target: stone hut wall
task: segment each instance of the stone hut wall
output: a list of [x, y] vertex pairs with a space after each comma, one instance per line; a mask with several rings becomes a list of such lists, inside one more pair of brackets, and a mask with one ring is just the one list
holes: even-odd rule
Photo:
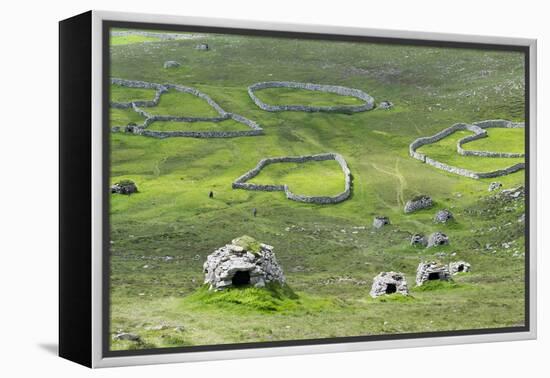
[[434, 167], [448, 172], [475, 179], [497, 177], [507, 175], [525, 168], [525, 163], [519, 163], [503, 169], [486, 172], [477, 172], [470, 170], [449, 165], [431, 158], [422, 153], [416, 151], [417, 149], [425, 145], [434, 143], [446, 137], [459, 130], [468, 130], [475, 134], [461, 139], [457, 142], [457, 152], [462, 155], [469, 156], [492, 157], [523, 157], [525, 154], [505, 153], [483, 151], [463, 150], [462, 145], [477, 139], [483, 138], [487, 136], [486, 128], [524, 128], [524, 123], [515, 123], [504, 120], [487, 120], [470, 124], [458, 123], [431, 136], [418, 138], [409, 145], [409, 152], [410, 156]]
[[[344, 158], [340, 155], [336, 153], [324, 153], [324, 154], [297, 156], [285, 156], [281, 157], [265, 158], [259, 161], [255, 167], [236, 179], [232, 184], [232, 189], [240, 189], [262, 191], [284, 191], [287, 198], [298, 202], [324, 204], [333, 204], [341, 202], [347, 199], [351, 194], [351, 173]], [[246, 182], [259, 174], [261, 170], [270, 164], [287, 162], [292, 163], [302, 163], [312, 161], [325, 161], [328, 160], [334, 160], [338, 162], [344, 174], [345, 180], [345, 187], [344, 191], [334, 196], [311, 196], [299, 195], [291, 192], [287, 185], [265, 185], [250, 183]]]
[[[257, 106], [263, 110], [272, 112], [287, 111], [320, 112], [345, 112], [350, 113], [367, 111], [374, 108], [374, 99], [366, 93], [358, 89], [350, 88], [341, 86], [307, 83], [276, 81], [270, 82], [262, 82], [256, 83], [248, 87], [248, 93], [250, 97]], [[300, 89], [338, 94], [338, 95], [355, 97], [365, 102], [361, 105], [347, 105], [325, 106], [289, 105], [270, 105], [263, 102], [256, 96], [255, 91], [268, 88], [283, 88], [287, 88]]]

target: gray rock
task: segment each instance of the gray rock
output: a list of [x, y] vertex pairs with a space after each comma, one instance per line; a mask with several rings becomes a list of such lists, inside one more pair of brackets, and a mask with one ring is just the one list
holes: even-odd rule
[[458, 261], [456, 262], [452, 262], [449, 264], [449, 268], [450, 274], [454, 275], [458, 273], [465, 272], [470, 272], [471, 270], [471, 265], [468, 263], [464, 261]]
[[181, 64], [179, 62], [175, 61], [166, 61], [164, 64], [164, 68], [176, 68], [181, 66]]
[[441, 232], [435, 232], [430, 235], [428, 239], [428, 243], [427, 246], [428, 248], [436, 246], [447, 245], [449, 244], [449, 240], [448, 236]]
[[375, 216], [373, 222], [373, 227], [377, 228], [378, 229], [386, 225], [390, 225], [390, 221], [388, 217], [382, 216]]
[[488, 191], [494, 191], [502, 187], [502, 184], [499, 182], [491, 182], [488, 188]]
[[407, 202], [404, 208], [404, 212], [406, 213], [410, 213], [423, 209], [430, 208], [433, 204], [432, 198], [426, 195], [420, 195], [408, 201]]
[[139, 335], [125, 332], [120, 332], [113, 336], [113, 339], [115, 340], [119, 340], [136, 341], [134, 342], [140, 341], [140, 337]]
[[209, 284], [210, 290], [221, 290], [225, 288], [247, 286], [263, 287], [268, 283], [272, 282], [284, 284], [285, 278], [282, 269], [278, 263], [273, 252], [273, 247], [263, 243], [259, 243], [249, 236], [243, 236], [232, 241], [232, 242], [218, 249], [208, 256], [203, 268], [205, 275], [205, 284]]
[[133, 181], [129, 180], [124, 180], [114, 184], [111, 188], [111, 193], [115, 193], [128, 195], [139, 192], [138, 191], [138, 189], [136, 185]]
[[450, 275], [448, 266], [435, 262], [421, 262], [418, 266], [417, 270], [416, 281], [417, 286], [422, 286], [426, 281], [435, 280], [450, 280]]
[[453, 215], [449, 210], [445, 209], [437, 212], [434, 217], [434, 222], [439, 223], [446, 223], [452, 220], [454, 220], [454, 216]]
[[370, 293], [371, 297], [377, 297], [383, 295], [396, 293], [404, 295], [408, 295], [409, 292], [406, 280], [404, 274], [400, 273], [392, 272], [382, 272], [373, 279], [373, 284]]
[[195, 46], [197, 47], [194, 47], [198, 50], [202, 50], [206, 51], [209, 50], [209, 45], [206, 43], [201, 43]]
[[410, 243], [413, 246], [420, 246], [424, 247], [427, 245], [427, 241], [424, 235], [420, 234], [416, 234], [412, 235]]
[[389, 101], [383, 101], [378, 104], [378, 108], [386, 110], [393, 108], [393, 103]]

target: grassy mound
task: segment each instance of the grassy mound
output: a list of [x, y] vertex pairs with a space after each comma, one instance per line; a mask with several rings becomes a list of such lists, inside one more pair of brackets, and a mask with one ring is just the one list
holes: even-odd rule
[[194, 311], [205, 311], [209, 312], [217, 310], [241, 313], [259, 312], [260, 313], [289, 313], [318, 311], [332, 304], [330, 300], [313, 298], [308, 296], [300, 295], [296, 294], [288, 285], [281, 285], [272, 283], [263, 288], [248, 287], [238, 288], [231, 288], [221, 291], [210, 291], [206, 285], [202, 287], [194, 293], [186, 297], [184, 301], [184, 307], [192, 306]]

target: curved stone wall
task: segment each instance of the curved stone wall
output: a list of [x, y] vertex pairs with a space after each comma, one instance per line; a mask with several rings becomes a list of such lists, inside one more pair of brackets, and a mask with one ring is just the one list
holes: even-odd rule
[[[133, 88], [156, 89], [155, 97], [151, 100], [145, 100], [129, 102], [110, 102], [111, 108], [126, 109], [131, 109], [146, 119], [143, 123], [131, 128], [126, 128], [123, 126], [115, 126], [111, 128], [112, 132], [117, 132], [125, 130], [134, 134], [162, 139], [170, 137], [218, 138], [226, 138], [263, 135], [263, 130], [259, 124], [247, 118], [237, 114], [227, 112], [209, 96], [195, 88], [172, 84], [161, 84], [130, 80], [111, 78], [111, 84]], [[149, 113], [142, 108], [157, 106], [163, 93], [167, 92], [168, 90], [172, 90], [193, 95], [205, 101], [218, 113], [218, 117], [202, 117], [159, 115], [154, 115]], [[217, 123], [230, 119], [243, 124], [250, 128], [250, 130], [240, 131], [163, 131], [148, 129], [151, 124], [158, 121], [185, 122], [213, 122]]]
[[467, 130], [473, 132], [473, 135], [462, 138], [457, 143], [457, 152], [462, 155], [467, 156], [494, 157], [524, 157], [524, 154], [485, 151], [465, 150], [461, 146], [476, 139], [487, 137], [487, 128], [524, 128], [524, 123], [516, 123], [504, 120], [487, 120], [470, 124], [458, 123], [431, 136], [418, 138], [409, 145], [409, 152], [410, 156], [434, 167], [448, 172], [475, 179], [484, 178], [489, 178], [507, 175], [525, 168], [525, 163], [518, 163], [503, 169], [486, 172], [478, 172], [445, 164], [429, 157], [424, 154], [416, 151], [417, 149], [425, 145], [435, 143], [459, 130]]
[[[351, 194], [351, 173], [344, 158], [340, 154], [334, 153], [322, 153], [324, 154], [293, 156], [285, 156], [281, 157], [265, 158], [259, 161], [255, 167], [235, 180], [232, 184], [232, 189], [240, 189], [262, 191], [283, 191], [288, 199], [300, 202], [323, 204], [333, 204], [341, 202], [349, 198]], [[271, 164], [276, 163], [303, 163], [311, 161], [325, 161], [328, 160], [335, 160], [340, 166], [344, 174], [345, 180], [345, 187], [344, 191], [334, 196], [308, 196], [296, 194], [290, 191], [287, 184], [279, 185], [267, 185], [248, 183], [247, 181], [258, 175], [262, 169]]]
[[[287, 111], [320, 112], [339, 112], [350, 113], [367, 111], [374, 108], [374, 99], [366, 93], [358, 89], [350, 88], [341, 86], [294, 82], [278, 81], [262, 82], [256, 83], [248, 87], [248, 93], [250, 97], [257, 106], [264, 110], [272, 112]], [[290, 105], [270, 105], [263, 102], [256, 96], [255, 92], [267, 88], [289, 88], [332, 93], [340, 95], [355, 97], [365, 102], [361, 105], [346, 105], [324, 106]]]

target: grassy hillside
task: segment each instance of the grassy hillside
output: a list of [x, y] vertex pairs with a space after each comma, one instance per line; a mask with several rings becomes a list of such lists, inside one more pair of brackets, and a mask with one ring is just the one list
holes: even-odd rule
[[[111, 195], [111, 331], [133, 332], [141, 336], [141, 342], [112, 341], [112, 349], [144, 348], [446, 330], [518, 326], [524, 323], [524, 225], [517, 220], [524, 211], [523, 200], [504, 200], [487, 191], [490, 179], [473, 180], [440, 171], [408, 156], [408, 145], [417, 137], [431, 135], [455, 123], [500, 118], [523, 122], [524, 62], [520, 53], [342, 42], [305, 41], [254, 37], [209, 35], [204, 38], [212, 50], [195, 50], [196, 40], [116, 44], [111, 47], [112, 77], [193, 86], [208, 94], [226, 110], [259, 122], [266, 135], [227, 139], [168, 138], [163, 140], [119, 133], [111, 135], [111, 182], [131, 178], [140, 190], [131, 196]], [[280, 192], [257, 192], [231, 189], [231, 183], [264, 157], [335, 152], [343, 154], [353, 174], [352, 198], [334, 206], [291, 202]], [[206, 292], [203, 286], [202, 265], [208, 254], [244, 233], [271, 245], [286, 274], [288, 288], [242, 289], [221, 293]], [[342, 114], [261, 111], [248, 97], [247, 87], [255, 82], [272, 80], [308, 82], [348, 86], [366, 91], [378, 101], [389, 100], [395, 104], [394, 109]], [[258, 183], [285, 183], [297, 194], [332, 195], [343, 189], [343, 177], [335, 161], [270, 165], [251, 181]], [[428, 258], [447, 262], [462, 259], [472, 263], [472, 273], [456, 276], [454, 284], [413, 288], [417, 263]], [[522, 159], [498, 159], [457, 156], [456, 140], [469, 133], [458, 132], [434, 145], [423, 147], [422, 151], [447, 163], [481, 171], [509, 166]], [[391, 296], [374, 300], [368, 295], [373, 277], [382, 271], [403, 271], [412, 289], [410, 298]], [[353, 98], [279, 89], [257, 91], [267, 103], [324, 105], [336, 99], [353, 105]], [[523, 149], [523, 130], [489, 130], [490, 137], [466, 144], [463, 148], [514, 152]], [[152, 114], [203, 115], [212, 111], [203, 101], [181, 93], [168, 94]], [[452, 242], [446, 247], [420, 250], [408, 245], [412, 233], [446, 232]], [[232, 120], [214, 124], [153, 123], [150, 129], [166, 130], [238, 129]], [[404, 215], [403, 204], [417, 194], [429, 194], [436, 203], [432, 209]], [[123, 125], [141, 118], [131, 111], [111, 110], [111, 125]], [[432, 223], [434, 213], [444, 207], [452, 211], [457, 221], [446, 225]], [[497, 179], [508, 189], [524, 184], [524, 171]], [[392, 224], [376, 231], [371, 226], [374, 215], [389, 216]], [[163, 69], [165, 60], [177, 60], [182, 67]], [[130, 93], [114, 88], [112, 97], [125, 98]], [[135, 93], [137, 100], [147, 93]]]

